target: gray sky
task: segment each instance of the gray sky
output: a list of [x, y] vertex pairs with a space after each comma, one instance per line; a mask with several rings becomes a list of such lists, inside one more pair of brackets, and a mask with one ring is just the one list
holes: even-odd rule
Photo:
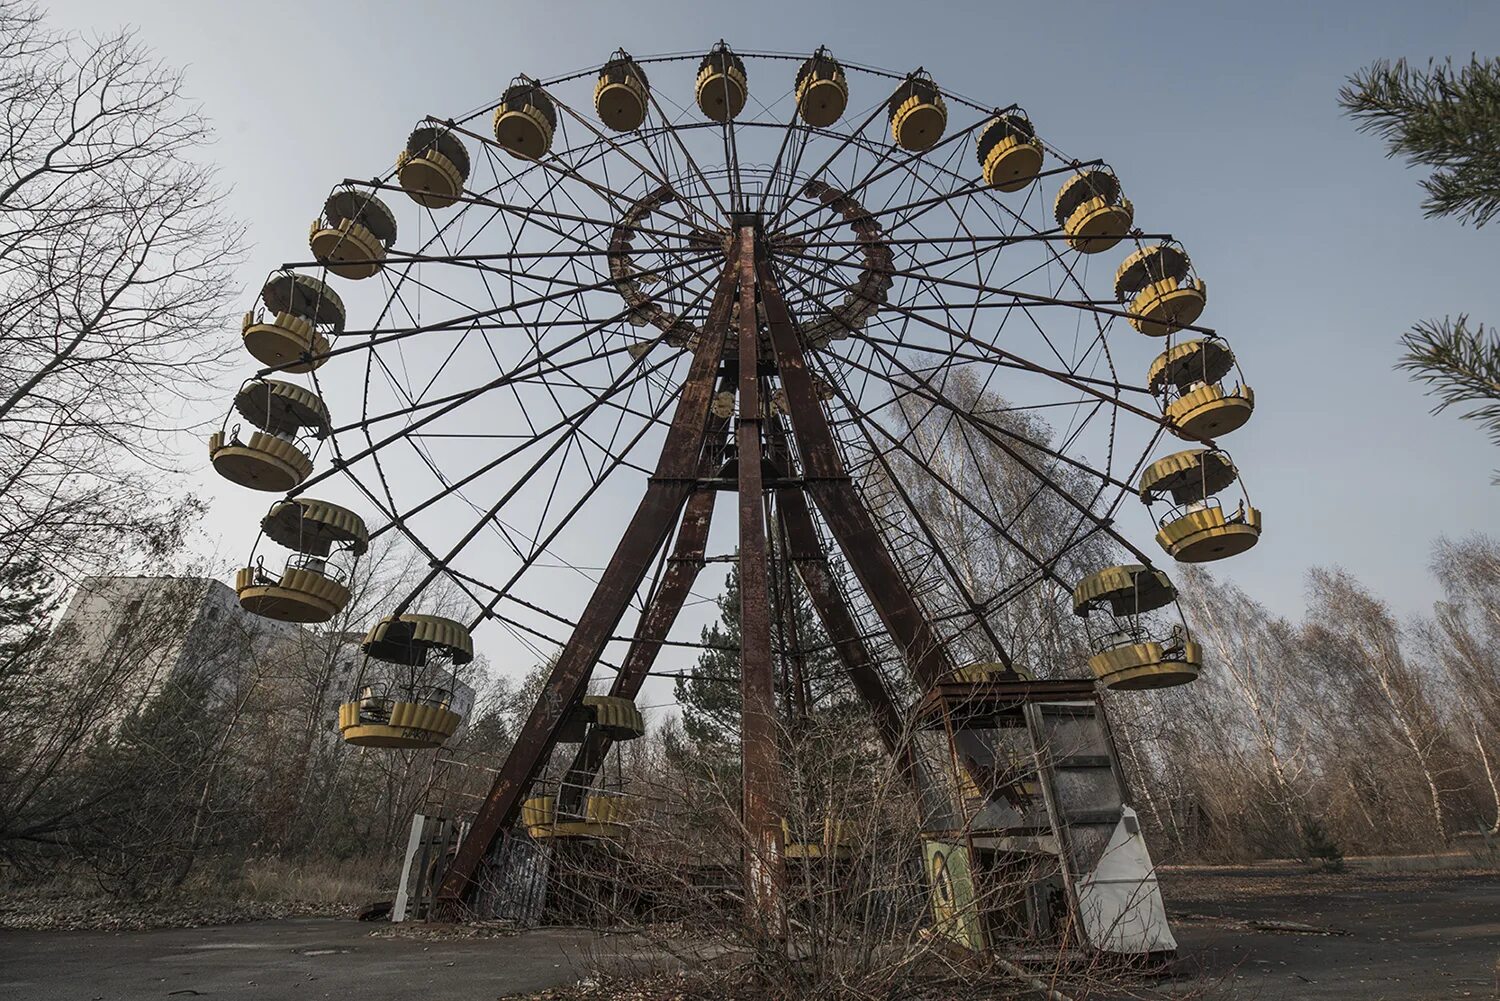
[[[1267, 527], [1259, 547], [1215, 568], [1280, 613], [1297, 614], [1307, 567], [1338, 563], [1368, 581], [1402, 613], [1423, 610], [1434, 596], [1426, 565], [1433, 537], [1491, 530], [1499, 492], [1488, 483], [1500, 457], [1479, 432], [1450, 414], [1434, 418], [1419, 388], [1393, 369], [1399, 334], [1414, 320], [1457, 311], [1500, 322], [1493, 233], [1421, 217], [1417, 179], [1339, 115], [1334, 96], [1344, 76], [1377, 57], [1466, 56], [1479, 40], [1500, 37], [1500, 9], [1493, 5], [1396, 3], [1114, 4], [1097, 3], [901, 5], [883, 2], [714, 4], [176, 3], [159, 0], [73, 0], [53, 5], [57, 25], [88, 30], [130, 23], [170, 63], [187, 66], [188, 87], [220, 130], [214, 156], [232, 192], [230, 210], [249, 223], [253, 252], [245, 271], [246, 307], [267, 269], [305, 256], [306, 227], [333, 181], [384, 171], [413, 123], [427, 113], [447, 117], [492, 101], [517, 71], [546, 76], [599, 63], [620, 44], [639, 54], [704, 49], [722, 35], [740, 50], [808, 51], [825, 42], [842, 58], [899, 71], [923, 64], [952, 90], [998, 104], [1022, 102], [1047, 138], [1067, 150], [1108, 157], [1143, 215], [1184, 242], [1212, 293], [1205, 319], [1230, 339], [1258, 399], [1253, 422], [1228, 442]], [[201, 487], [216, 502], [204, 532], [230, 562], [248, 547], [269, 495], [254, 496], [205, 474]]]

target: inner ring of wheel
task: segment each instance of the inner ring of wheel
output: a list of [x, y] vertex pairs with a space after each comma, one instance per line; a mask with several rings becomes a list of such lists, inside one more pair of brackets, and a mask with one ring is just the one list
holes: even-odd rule
[[[858, 238], [862, 264], [858, 280], [846, 289], [841, 303], [818, 313], [801, 328], [807, 345], [816, 348], [861, 330], [886, 303], [893, 284], [893, 258], [885, 231], [873, 215], [853, 196], [822, 181], [811, 180], [802, 185], [801, 194], [841, 214]], [[700, 331], [695, 324], [662, 305], [644, 289], [661, 277], [655, 270], [639, 268], [632, 255], [633, 238], [655, 210], [678, 200], [675, 190], [663, 184], [630, 205], [612, 231], [608, 255], [611, 280], [628, 308], [628, 321], [635, 326], [652, 325], [663, 332], [668, 345], [692, 348]], [[690, 248], [699, 253], [721, 248], [727, 252], [730, 236], [726, 231], [712, 232], [696, 228], [685, 237]], [[800, 240], [773, 234], [767, 238], [774, 252], [803, 255], [807, 248]]]

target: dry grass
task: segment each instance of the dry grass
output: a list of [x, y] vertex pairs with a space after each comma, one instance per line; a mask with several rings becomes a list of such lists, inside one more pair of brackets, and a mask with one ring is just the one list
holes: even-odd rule
[[48, 886], [8, 887], [0, 892], [0, 928], [36, 930], [84, 930], [133, 931], [160, 928], [188, 928], [242, 923], [249, 921], [313, 916], [348, 917], [353, 910], [345, 905], [312, 903], [304, 901], [242, 901], [185, 893], [138, 901], [123, 901], [96, 890], [91, 893], [79, 887]]
[[381, 882], [391, 877], [390, 867], [371, 860], [300, 863], [268, 858], [249, 861], [233, 873], [200, 873], [180, 888], [130, 899], [106, 892], [95, 878], [82, 872], [62, 872], [43, 882], [0, 882], [0, 927], [39, 929], [79, 929], [130, 930], [173, 927], [193, 927], [297, 916], [353, 917], [360, 905], [393, 896], [392, 890]]
[[356, 906], [375, 900], [394, 898], [395, 864], [369, 860], [291, 862], [276, 857], [250, 860], [241, 869], [237, 878], [219, 890], [226, 896], [246, 902], [300, 901], [305, 903]]
[[[617, 978], [605, 976], [587, 979], [577, 984], [532, 994], [508, 996], [504, 1001], [772, 1001], [763, 982], [753, 977], [746, 977], [737, 982], [731, 978], [679, 973], [667, 973], [652, 976]], [[938, 977], [913, 991], [900, 993], [901, 1001], [1012, 1001], [1023, 998], [1034, 999], [1040, 996], [1036, 991], [992, 982], [978, 984], [948, 977]], [[868, 1001], [879, 996], [856, 991], [842, 992], [835, 988], [817, 996], [828, 1001]]]

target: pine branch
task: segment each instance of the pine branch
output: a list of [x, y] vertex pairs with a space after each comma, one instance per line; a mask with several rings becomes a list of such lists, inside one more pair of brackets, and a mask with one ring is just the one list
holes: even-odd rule
[[1428, 385], [1430, 394], [1439, 399], [1432, 412], [1438, 413], [1452, 406], [1479, 404], [1461, 415], [1463, 419], [1480, 423], [1494, 444], [1500, 445], [1500, 337], [1493, 326], [1487, 330], [1482, 324], [1470, 329], [1467, 315], [1460, 315], [1456, 320], [1446, 319], [1420, 322], [1402, 338], [1403, 354], [1397, 367], [1412, 373], [1413, 378]]
[[1422, 207], [1428, 217], [1453, 215], [1480, 228], [1500, 214], [1500, 60], [1479, 60], [1473, 56], [1467, 65], [1455, 68], [1451, 59], [1439, 64], [1430, 60], [1425, 71], [1412, 69], [1404, 60], [1381, 60], [1350, 77], [1339, 93], [1339, 103], [1363, 132], [1375, 134], [1385, 141], [1388, 156], [1405, 158], [1412, 165], [1434, 168], [1421, 183], [1427, 195]]

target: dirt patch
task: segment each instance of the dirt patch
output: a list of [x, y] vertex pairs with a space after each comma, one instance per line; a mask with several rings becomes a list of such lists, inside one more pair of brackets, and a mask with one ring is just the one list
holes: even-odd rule
[[505, 937], [511, 937], [521, 934], [523, 930], [508, 922], [492, 921], [478, 921], [470, 923], [457, 924], [414, 922], [406, 922], [395, 924], [385, 923], [377, 925], [370, 933], [371, 938], [407, 939], [422, 941], [451, 941]]

